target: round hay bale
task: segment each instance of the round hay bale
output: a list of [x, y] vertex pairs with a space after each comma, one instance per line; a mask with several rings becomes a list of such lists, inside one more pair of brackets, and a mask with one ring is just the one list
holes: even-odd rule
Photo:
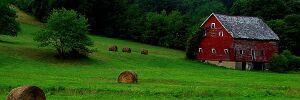
[[131, 53], [131, 48], [123, 48], [122, 51], [123, 52]]
[[142, 49], [141, 54], [146, 55], [148, 55], [148, 50], [144, 49]]
[[118, 47], [115, 45], [111, 46], [109, 49], [109, 51], [113, 51], [117, 52], [118, 51]]
[[46, 100], [45, 94], [42, 89], [39, 88], [35, 86], [21, 86], [23, 87], [18, 87], [11, 90], [7, 98], [7, 100]]
[[132, 71], [125, 71], [121, 73], [118, 78], [118, 82], [121, 83], [137, 83], [138, 81], [138, 77], [136, 73]]

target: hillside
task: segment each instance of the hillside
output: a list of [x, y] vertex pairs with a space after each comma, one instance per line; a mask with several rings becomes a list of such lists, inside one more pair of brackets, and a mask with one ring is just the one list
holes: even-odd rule
[[[202, 63], [195, 61], [189, 61], [184, 58], [185, 53], [181, 51], [122, 40], [91, 35], [89, 35], [95, 43], [94, 48], [97, 51], [90, 55], [90, 58], [77, 60], [62, 60], [54, 58], [55, 51], [49, 48], [41, 48], [37, 47], [37, 43], [32, 40], [34, 33], [41, 29], [38, 25], [22, 22], [21, 27], [22, 30], [17, 37], [0, 36], [0, 51], [0, 99], [5, 99], [11, 89], [18, 86], [27, 85], [35, 85], [41, 87], [46, 93], [48, 100], [82, 100], [105, 99], [125, 99], [129, 98], [134, 99], [209, 99], [289, 99], [300, 99], [300, 74], [282, 74], [263, 72], [257, 72], [233, 70]], [[132, 70], [138, 73], [139, 80], [139, 84], [120, 84], [116, 82], [117, 77], [123, 70]], [[118, 45], [120, 48], [125, 47], [129, 47], [133, 49], [133, 53], [129, 54], [120, 52], [109, 52], [108, 49], [112, 45]], [[149, 49], [149, 56], [141, 55], [139, 52], [142, 48]]]
[[21, 10], [17, 7], [13, 5], [9, 6], [18, 13], [16, 13], [18, 17], [16, 20], [21, 23], [26, 23], [31, 25], [42, 26], [43, 26], [43, 23], [40, 22], [35, 18], [30, 15], [29, 15], [25, 12]]

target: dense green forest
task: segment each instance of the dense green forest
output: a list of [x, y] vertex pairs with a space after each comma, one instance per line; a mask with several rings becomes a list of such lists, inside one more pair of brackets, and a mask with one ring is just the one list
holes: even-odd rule
[[295, 55], [300, 55], [300, 43], [296, 40], [300, 40], [300, 0], [10, 0], [12, 4], [16, 5], [23, 10], [30, 13], [41, 21], [45, 22], [49, 14], [53, 9], [60, 8], [72, 9], [87, 17], [89, 22], [92, 33], [111, 37], [115, 37], [132, 40], [145, 43], [180, 49], [185, 49], [187, 39], [196, 33], [202, 23], [211, 13], [215, 13], [231, 15], [254, 16], [262, 18], [279, 36], [281, 38], [280, 45], [281, 50], [290, 49]]
[[20, 29], [19, 24], [15, 19], [16, 17], [17, 19], [16, 13], [17, 12], [15, 12], [9, 8], [8, 2], [2, 1], [0, 3], [0, 35], [4, 35], [17, 36], [17, 32], [18, 33]]

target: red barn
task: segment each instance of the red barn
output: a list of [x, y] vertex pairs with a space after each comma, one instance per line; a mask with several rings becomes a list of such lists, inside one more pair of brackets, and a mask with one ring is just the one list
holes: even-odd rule
[[261, 70], [265, 69], [268, 63], [271, 59], [273, 54], [278, 53], [278, 45], [279, 37], [260, 19], [256, 17], [235, 16], [231, 16], [216, 14], [212, 13], [203, 23], [201, 27], [207, 29], [199, 45], [199, 50], [197, 55], [197, 59], [200, 60], [235, 69], [248, 70], [256, 69], [257, 70]]

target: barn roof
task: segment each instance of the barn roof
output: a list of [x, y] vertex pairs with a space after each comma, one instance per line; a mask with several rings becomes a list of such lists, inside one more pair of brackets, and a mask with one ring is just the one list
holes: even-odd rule
[[230, 16], [226, 15], [216, 14], [213, 13], [213, 14], [221, 23], [232, 35], [235, 38], [249, 39], [266, 40], [279, 40], [279, 38], [272, 30], [268, 25], [263, 22], [263, 20], [256, 17], [235, 16]]

